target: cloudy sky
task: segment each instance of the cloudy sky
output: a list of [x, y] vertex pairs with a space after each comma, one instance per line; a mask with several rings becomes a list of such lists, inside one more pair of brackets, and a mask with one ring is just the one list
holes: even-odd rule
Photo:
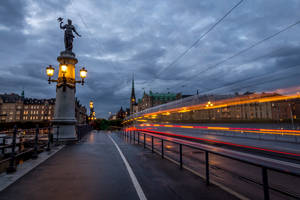
[[20, 93], [25, 90], [25, 97], [44, 98], [50, 98], [55, 97], [55, 84], [48, 85], [45, 73], [45, 67], [50, 64], [57, 66], [56, 58], [64, 48], [63, 39], [63, 31], [59, 29], [57, 17], [70, 18], [82, 37], [74, 40], [74, 50], [78, 59], [77, 70], [83, 66], [88, 69], [88, 77], [86, 81], [86, 85], [77, 87], [77, 96], [83, 104], [87, 106], [90, 99], [94, 100], [97, 117], [107, 117], [108, 112], [115, 112], [122, 106], [128, 108], [132, 74], [135, 74], [137, 99], [141, 97], [143, 90], [158, 92], [182, 92], [186, 94], [195, 94], [198, 88], [200, 93], [229, 93], [251, 91], [268, 91], [300, 85], [300, 24], [289, 26], [296, 23], [300, 20], [300, 0], [245, 0], [198, 42], [194, 43], [232, 8], [237, 4], [240, 0], [150, 0], [83, 0], [0, 0], [0, 71], [0, 93]]

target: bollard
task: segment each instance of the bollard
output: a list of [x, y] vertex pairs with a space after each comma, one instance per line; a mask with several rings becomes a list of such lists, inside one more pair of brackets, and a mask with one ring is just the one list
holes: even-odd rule
[[38, 139], [39, 131], [39, 127], [40, 126], [36, 125], [36, 130], [34, 144], [34, 151], [32, 155], [32, 159], [37, 159], [38, 157]]
[[140, 133], [138, 132], [137, 131], [138, 135], [138, 144], [140, 144]]
[[15, 159], [15, 155], [16, 139], [17, 131], [17, 127], [15, 124], [14, 128], [12, 142], [12, 149], [10, 163], [8, 168], [7, 169], [7, 173], [12, 173], [16, 171]]
[[48, 142], [46, 151], [50, 151], [51, 150], [50, 146], [51, 140], [51, 129], [49, 125], [48, 130]]

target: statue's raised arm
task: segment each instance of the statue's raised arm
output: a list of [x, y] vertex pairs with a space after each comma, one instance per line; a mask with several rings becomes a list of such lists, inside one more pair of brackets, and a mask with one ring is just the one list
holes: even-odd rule
[[66, 25], [63, 25], [62, 27], [63, 22], [61, 20], [60, 24], [60, 28], [63, 29], [67, 28], [66, 27]]

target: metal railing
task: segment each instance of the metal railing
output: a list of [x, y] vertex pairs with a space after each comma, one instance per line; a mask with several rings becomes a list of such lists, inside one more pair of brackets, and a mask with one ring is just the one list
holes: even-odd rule
[[[51, 146], [55, 143], [56, 146], [60, 145], [59, 138], [59, 126], [54, 126], [50, 127], [40, 128], [38, 126], [34, 129], [19, 129], [15, 126], [13, 130], [1, 132], [2, 136], [0, 136], [0, 156], [2, 152], [2, 158], [0, 158], [0, 173], [5, 167], [8, 174], [17, 171], [17, 165], [20, 160], [29, 159], [37, 159], [39, 153], [45, 151], [43, 150], [49, 151], [51, 150]], [[92, 127], [88, 125], [76, 125], [77, 138], [79, 142], [88, 132], [92, 130]], [[55, 130], [55, 138], [54, 136], [53, 131]], [[6, 169], [7, 164], [8, 166]]]
[[78, 141], [81, 141], [82, 138], [89, 133], [92, 129], [93, 128], [89, 125], [87, 124], [85, 125], [77, 125], [76, 128], [77, 135]]
[[10, 131], [5, 132], [5, 136], [1, 137], [2, 141], [2, 145], [0, 147], [1, 152], [2, 150], [3, 159], [0, 160], [0, 166], [3, 165], [7, 166], [8, 161], [9, 163], [7, 169], [6, 168], [7, 173], [14, 173], [17, 169], [17, 165], [20, 160], [31, 158], [33, 159], [37, 159], [39, 153], [45, 150], [49, 152], [51, 148], [51, 144], [53, 141], [51, 131], [51, 127], [41, 128], [41, 130], [38, 126], [34, 129], [18, 130], [16, 126], [15, 126], [12, 132]]
[[[210, 158], [214, 155], [218, 156], [252, 166], [260, 168], [260, 182], [249, 178], [241, 177], [246, 180], [260, 186], [263, 191], [263, 200], [270, 200], [270, 190], [284, 196], [287, 198], [296, 199], [300, 199], [300, 194], [288, 192], [284, 189], [280, 189], [276, 187], [270, 185], [270, 178], [269, 173], [274, 172], [293, 177], [299, 180], [300, 176], [300, 172], [293, 169], [290, 169], [285, 166], [278, 165], [278, 163], [272, 163], [271, 161], [265, 162], [260, 162], [254, 159], [251, 156], [247, 157], [243, 154], [245, 156], [230, 155], [230, 154], [207, 148], [200, 146], [194, 142], [186, 141], [179, 139], [172, 138], [153, 134], [146, 131], [122, 130], [122, 135], [130, 141], [139, 144], [143, 144], [143, 148], [149, 148], [152, 153], [156, 152], [161, 155], [162, 159], [166, 157], [165, 153], [166, 149], [165, 144], [166, 142], [174, 144], [178, 146], [178, 148], [176, 151], [178, 157], [177, 160], [169, 156], [168, 159], [178, 164], [181, 169], [185, 168], [199, 175], [199, 173], [197, 173], [184, 163], [183, 160], [184, 153], [183, 152], [183, 147], [187, 147], [193, 149], [203, 151], [205, 156], [205, 162], [204, 160], [205, 170], [204, 176], [207, 186], [211, 183], [210, 178], [211, 174], [210, 169], [214, 165], [210, 164]], [[154, 139], [160, 141], [160, 148], [155, 148]], [[237, 173], [229, 171], [235, 177]], [[221, 186], [222, 185], [215, 182], [214, 180], [214, 184]], [[231, 190], [235, 189], [230, 188]], [[169, 149], [166, 150], [170, 151]]]

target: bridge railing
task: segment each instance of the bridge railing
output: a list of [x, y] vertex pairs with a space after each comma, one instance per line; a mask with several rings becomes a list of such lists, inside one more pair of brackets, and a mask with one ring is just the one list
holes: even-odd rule
[[92, 130], [92, 127], [90, 125], [86, 124], [82, 125], [78, 125], [76, 126], [77, 132], [78, 141], [79, 141]]
[[[55, 126], [40, 128], [23, 129], [19, 129], [15, 126], [13, 130], [4, 131], [0, 132], [0, 173], [5, 170], [9, 173], [15, 172], [19, 163], [31, 158], [36, 159], [39, 153], [45, 151], [51, 151], [51, 146], [55, 143], [56, 146], [60, 144], [58, 136], [60, 134], [55, 134], [56, 138], [53, 135], [54, 130], [59, 132], [59, 126]], [[77, 139], [80, 141], [86, 134], [92, 130], [92, 127], [89, 125], [76, 125], [77, 133]]]
[[[143, 131], [131, 130], [122, 130], [121, 133], [128, 141], [143, 145], [145, 149], [148, 148], [153, 152], [160, 154], [162, 158], [166, 158], [179, 165], [180, 169], [184, 168], [200, 176], [205, 179], [208, 186], [211, 182], [228, 191], [236, 193], [240, 196], [252, 199], [262, 199], [267, 200], [275, 198], [278, 199], [300, 199], [300, 194], [298, 188], [300, 181], [300, 174], [299, 169], [292, 166], [287, 166], [274, 160], [266, 158], [261, 159], [251, 155], [230, 150], [222, 151], [218, 148], [189, 141], [153, 134], [144, 130]], [[243, 172], [234, 171], [235, 166], [239, 166]], [[223, 181], [218, 173], [224, 174]], [[293, 189], [286, 187], [285, 183], [294, 188]], [[242, 186], [247, 188], [246, 192], [241, 188]], [[204, 156], [198, 156], [201, 151]], [[213, 175], [213, 180], [211, 180]]]
[[45, 150], [49, 151], [51, 147], [50, 143], [53, 141], [51, 132], [53, 127], [38, 128], [37, 126], [35, 129], [19, 129], [15, 126], [13, 130], [6, 131], [1, 133], [0, 138], [0, 171], [6, 170], [9, 173], [15, 172], [19, 163], [30, 158], [35, 159], [37, 158], [39, 153]]

